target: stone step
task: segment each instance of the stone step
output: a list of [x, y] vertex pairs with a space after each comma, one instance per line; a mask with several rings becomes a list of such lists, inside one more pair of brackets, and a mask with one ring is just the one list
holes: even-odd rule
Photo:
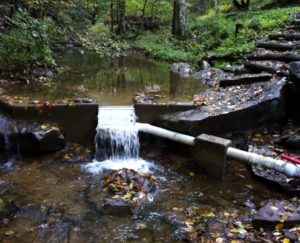
[[248, 55], [247, 54], [247, 59], [250, 60], [261, 61], [265, 61], [267, 60], [272, 61], [287, 62], [300, 61], [300, 54], [296, 54], [292, 52], [281, 52], [271, 51], [264, 49], [257, 49], [257, 51]]
[[258, 41], [256, 45], [258, 48], [262, 48], [270, 50], [283, 51], [290, 51], [300, 49], [300, 42], [286, 42], [268, 41]]
[[249, 69], [250, 70], [254, 73], [259, 73], [266, 72], [271, 74], [275, 74], [279, 76], [286, 77], [288, 77], [289, 76], [288, 67], [286, 63], [277, 62], [267, 61], [254, 61], [246, 63], [245, 64], [245, 68]]
[[284, 29], [288, 30], [293, 31], [300, 31], [300, 25], [290, 25], [292, 26], [288, 26]]
[[273, 75], [271, 74], [252, 74], [248, 75], [236, 76], [232, 77], [218, 80], [221, 87], [224, 87], [236, 85], [250, 84], [258, 82], [264, 82], [269, 81], [272, 79]]
[[300, 40], [300, 34], [299, 32], [295, 32], [291, 31], [289, 32], [285, 32], [274, 34], [269, 35], [268, 39], [269, 38], [271, 40]]
[[243, 66], [239, 65], [240, 66], [230, 66], [223, 68], [223, 70], [224, 72], [232, 74], [236, 76], [241, 75], [247, 74], [251, 74], [253, 73], [252, 71], [248, 69]]

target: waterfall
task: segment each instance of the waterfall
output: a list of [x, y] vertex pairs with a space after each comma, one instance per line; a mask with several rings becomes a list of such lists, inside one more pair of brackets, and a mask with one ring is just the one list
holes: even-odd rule
[[11, 142], [9, 138], [10, 134], [14, 131], [15, 131], [16, 127], [14, 122], [6, 116], [0, 115], [0, 132], [3, 137], [3, 141], [2, 144], [4, 145], [5, 153], [5, 158], [1, 165], [0, 164], [0, 169], [3, 170], [10, 169], [13, 165], [15, 161], [16, 157], [11, 148]]
[[95, 158], [99, 160], [104, 159], [120, 160], [123, 159], [138, 159], [140, 147], [137, 127], [135, 125], [136, 118], [134, 112], [133, 108], [129, 107], [116, 107], [112, 108], [99, 108], [97, 134], [95, 138], [96, 152]]
[[117, 170], [124, 168], [133, 169], [140, 172], [149, 173], [152, 164], [141, 159], [139, 157], [140, 146], [138, 133], [138, 129], [136, 125], [136, 116], [133, 107], [99, 107], [97, 133], [95, 139], [95, 146], [96, 150], [95, 155], [95, 160], [91, 163], [88, 164], [82, 167], [89, 172], [95, 174], [101, 173], [105, 169]]

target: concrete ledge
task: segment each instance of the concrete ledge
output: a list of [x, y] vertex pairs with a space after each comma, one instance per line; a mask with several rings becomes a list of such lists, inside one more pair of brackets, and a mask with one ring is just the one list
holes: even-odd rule
[[232, 141], [221, 138], [204, 134], [202, 134], [195, 139], [195, 145], [193, 149], [194, 154], [197, 165], [204, 170], [207, 175], [211, 177], [219, 179], [223, 179], [226, 173], [227, 160], [226, 153], [228, 148], [231, 144]]
[[[220, 135], [227, 132], [240, 131], [257, 127], [266, 124], [281, 120], [286, 117], [286, 105], [287, 81], [282, 81], [274, 84], [270, 83], [266, 84], [265, 91], [258, 95], [256, 95], [254, 91], [250, 101], [236, 105], [233, 109], [226, 105], [217, 109], [212, 106], [221, 102], [222, 102], [223, 96], [236, 97], [235, 95], [224, 90], [220, 99], [219, 97], [219, 93], [216, 94], [216, 102], [211, 105], [205, 106], [189, 111], [172, 113], [159, 116], [155, 123], [159, 126], [167, 129], [194, 136], [204, 133], [215, 135]], [[262, 84], [258, 83], [254, 84], [258, 89]], [[243, 92], [240, 93], [241, 97], [243, 96]]]
[[195, 106], [191, 103], [179, 103], [177, 104], [135, 104], [134, 106], [136, 115], [138, 118], [138, 122], [151, 124], [155, 122], [157, 120], [158, 116], [169, 113], [184, 111], [195, 109]]
[[7, 113], [14, 119], [21, 119], [26, 121], [47, 122], [53, 122], [58, 124], [64, 135], [67, 141], [80, 143], [87, 144], [92, 144], [95, 136], [95, 131], [97, 124], [97, 119], [98, 109], [99, 105], [95, 102], [88, 103], [78, 102], [71, 102], [64, 104], [53, 104], [49, 103], [39, 104], [29, 104], [27, 105], [14, 103], [12, 104], [7, 102], [3, 100], [0, 100], [0, 110], [1, 110]]

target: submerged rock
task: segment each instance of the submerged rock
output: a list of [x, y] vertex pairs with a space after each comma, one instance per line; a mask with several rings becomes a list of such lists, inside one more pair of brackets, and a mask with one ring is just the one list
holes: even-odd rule
[[177, 73], [182, 77], [189, 77], [192, 73], [192, 68], [189, 64], [185, 63], [174, 63], [171, 67], [171, 72]]
[[11, 215], [15, 212], [16, 212], [18, 208], [17, 207], [14, 201], [14, 196], [12, 190], [11, 184], [6, 180], [4, 180], [0, 179], [0, 220], [6, 217], [12, 216]]
[[298, 131], [296, 134], [284, 136], [277, 140], [276, 142], [281, 145], [290, 149], [300, 149], [300, 134]]

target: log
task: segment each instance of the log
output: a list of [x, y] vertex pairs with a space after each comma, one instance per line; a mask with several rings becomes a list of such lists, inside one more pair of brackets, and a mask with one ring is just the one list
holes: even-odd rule
[[300, 49], [300, 44], [286, 43], [282, 43], [266, 41], [258, 41], [256, 46], [259, 48], [263, 48], [271, 50], [284, 51], [289, 51], [297, 49]]
[[267, 53], [263, 54], [251, 54], [247, 55], [247, 59], [249, 60], [264, 61], [269, 60], [287, 62], [300, 61], [300, 56], [299, 54], [285, 53]]
[[254, 73], [258, 73], [265, 72], [273, 74], [276, 74], [282, 77], [288, 77], [290, 73], [282, 71], [277, 69], [277, 68], [272, 67], [265, 64], [259, 63], [250, 62], [245, 64], [245, 68], [249, 69], [250, 70]]
[[300, 40], [300, 33], [283, 33], [281, 34], [275, 34], [269, 35], [268, 39], [269, 38], [271, 40], [277, 40], [281, 39], [288, 40]]
[[239, 76], [230, 78], [220, 79], [219, 82], [220, 86], [223, 87], [231, 86], [236, 85], [249, 84], [257, 82], [263, 82], [271, 80], [273, 77], [273, 75], [269, 74], [258, 74], [260, 75], [255, 75]]

